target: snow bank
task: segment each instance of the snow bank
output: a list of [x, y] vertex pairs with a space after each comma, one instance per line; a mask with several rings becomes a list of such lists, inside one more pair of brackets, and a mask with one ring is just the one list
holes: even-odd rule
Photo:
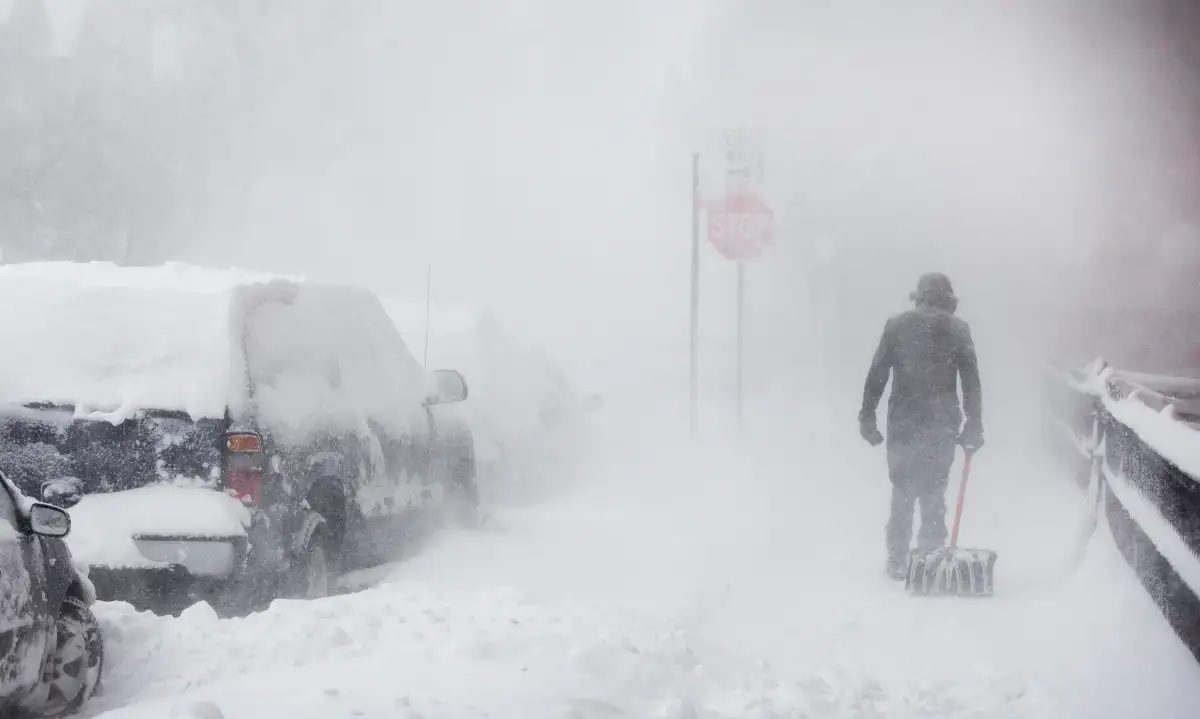
[[178, 537], [241, 537], [250, 523], [249, 513], [241, 503], [226, 494], [208, 489], [184, 487], [161, 484], [132, 490], [87, 495], [71, 510], [72, 526], [67, 542], [76, 560], [90, 566], [119, 567], [147, 567], [157, 565], [138, 551], [132, 537], [142, 534]]
[[539, 602], [503, 586], [476, 592], [458, 592], [418, 583], [390, 585], [362, 593], [313, 602], [278, 601], [266, 612], [240, 620], [219, 620], [207, 605], [196, 605], [177, 620], [136, 613], [126, 605], [101, 605], [98, 609], [107, 643], [106, 692], [91, 708], [109, 719], [222, 716], [227, 719], [285, 716], [295, 719], [338, 717], [542, 717], [568, 719], [624, 716], [668, 719], [803, 716], [834, 719], [879, 716], [1013, 718], [1039, 715], [1037, 699], [1020, 686], [996, 688], [993, 679], [964, 678], [960, 683], [898, 688], [849, 670], [782, 680], [770, 666], [712, 646], [677, 627], [647, 623], [627, 615], [600, 613], [574, 602]]
[[118, 420], [138, 409], [151, 408], [187, 411], [193, 417], [222, 417], [229, 400], [236, 336], [231, 331], [230, 314], [238, 288], [270, 279], [262, 275], [234, 270], [216, 270], [173, 264], [152, 268], [119, 267], [108, 263], [50, 263], [0, 265], [0, 343], [4, 348], [5, 373], [0, 374], [0, 400], [7, 402], [49, 402], [75, 406], [84, 414], [92, 410], [117, 413], [108, 418]]

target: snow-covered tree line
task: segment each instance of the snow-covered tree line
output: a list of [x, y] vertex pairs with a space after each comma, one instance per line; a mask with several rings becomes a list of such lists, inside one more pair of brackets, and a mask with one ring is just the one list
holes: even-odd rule
[[318, 46], [311, 39], [327, 34], [326, 52], [338, 53], [340, 30], [357, 21], [370, 3], [355, 4], [356, 10], [328, 0], [289, 2], [214, 0], [110, 0], [72, 4], [72, 13], [43, 0], [13, 0], [0, 4], [0, 247], [5, 262], [33, 259], [108, 259], [134, 263], [159, 261], [204, 236], [240, 234], [239, 211], [248, 195], [249, 168], [274, 132], [260, 110], [302, 83], [337, 106], [336, 88], [321, 88], [322, 78], [287, 70], [297, 53], [290, 50]]

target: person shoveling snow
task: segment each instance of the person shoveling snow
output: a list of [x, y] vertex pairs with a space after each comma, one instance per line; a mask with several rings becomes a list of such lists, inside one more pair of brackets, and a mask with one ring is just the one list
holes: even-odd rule
[[[968, 324], [954, 314], [958, 303], [949, 279], [940, 272], [922, 275], [911, 298], [916, 307], [888, 320], [868, 373], [859, 418], [861, 436], [875, 447], [885, 441], [877, 426], [876, 411], [890, 374], [893, 382], [887, 417], [887, 457], [892, 488], [891, 509], [886, 531], [888, 575], [897, 580], [906, 579], [912, 532], [914, 504], [920, 505], [921, 525], [917, 540], [918, 554], [944, 547], [947, 535], [945, 520], [945, 493], [957, 443], [971, 454], [983, 445], [981, 391], [975, 351]], [[960, 407], [957, 387], [961, 376], [963, 401]]]

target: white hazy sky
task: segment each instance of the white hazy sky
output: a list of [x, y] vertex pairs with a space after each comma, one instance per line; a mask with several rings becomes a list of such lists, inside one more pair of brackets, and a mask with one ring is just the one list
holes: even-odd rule
[[[719, 130], [732, 125], [758, 127], [766, 138], [769, 193], [778, 218], [775, 247], [748, 268], [749, 329], [762, 372], [775, 372], [811, 353], [815, 338], [862, 363], [884, 314], [901, 309], [918, 272], [939, 268], [956, 278], [967, 315], [1004, 322], [1012, 303], [1037, 305], [1063, 266], [1108, 220], [1102, 205], [1107, 155], [1127, 117], [1110, 111], [1130, 96], [1141, 60], [1120, 43], [1120, 30], [1098, 24], [1081, 29], [1076, 16], [1035, 3], [883, 3], [669, 1], [373, 3], [341, 7], [353, 21], [327, 27], [307, 0], [281, 26], [262, 29], [269, 85], [248, 101], [252, 127], [234, 128], [239, 140], [216, 183], [246, 186], [245, 206], [208, 218], [215, 229], [187, 252], [187, 259], [245, 265], [370, 284], [390, 294], [419, 298], [431, 263], [437, 300], [491, 309], [518, 333], [581, 365], [630, 362], [629, 355], [675, 352], [687, 338], [690, 152], [703, 152], [706, 195], [719, 191]], [[733, 268], [704, 247], [704, 332], [717, 341], [733, 335]], [[55, 25], [66, 39], [85, 0], [56, 4]], [[165, 36], [187, 40], [187, 28], [174, 27]], [[821, 263], [832, 256], [845, 261], [839, 269]]]

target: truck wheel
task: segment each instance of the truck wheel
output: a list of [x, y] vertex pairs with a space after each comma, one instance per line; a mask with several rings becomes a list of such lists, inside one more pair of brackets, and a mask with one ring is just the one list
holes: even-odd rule
[[454, 464], [446, 487], [447, 507], [450, 519], [460, 528], [475, 529], [481, 524], [479, 491], [476, 479], [476, 466], [473, 456], [459, 458]]
[[336, 576], [333, 557], [324, 531], [318, 530], [311, 535], [299, 563], [297, 581], [297, 597], [305, 599], [314, 599], [330, 596], [335, 588]]
[[450, 515], [457, 526], [466, 529], [477, 529], [481, 523], [478, 490], [472, 478], [461, 483], [457, 482], [452, 484], [448, 493]]
[[67, 597], [56, 625], [56, 645], [43, 670], [44, 700], [38, 703], [37, 713], [44, 717], [60, 717], [75, 713], [92, 695], [100, 682], [103, 662], [103, 642], [97, 621], [85, 602], [75, 597]]

